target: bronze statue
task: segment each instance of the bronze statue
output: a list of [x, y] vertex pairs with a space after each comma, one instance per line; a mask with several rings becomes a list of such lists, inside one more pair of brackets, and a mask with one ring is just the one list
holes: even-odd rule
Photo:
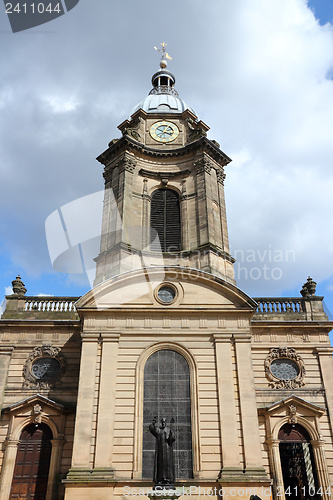
[[[167, 427], [166, 418], [161, 418], [161, 426], [157, 426], [157, 417], [154, 417], [152, 424], [149, 425], [149, 429], [156, 439], [154, 474], [154, 489], [159, 489], [163, 488], [168, 489], [175, 489], [174, 485], [175, 475], [174, 469], [173, 450], [172, 446], [175, 438], [171, 427]], [[174, 423], [172, 418], [170, 423]]]

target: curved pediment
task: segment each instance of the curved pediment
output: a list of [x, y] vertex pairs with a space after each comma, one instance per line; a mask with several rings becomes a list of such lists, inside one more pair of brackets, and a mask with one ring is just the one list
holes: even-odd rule
[[[256, 302], [234, 285], [218, 277], [198, 270], [176, 266], [172, 267], [160, 267], [156, 266], [128, 272], [114, 277], [100, 284], [91, 290], [87, 294], [80, 298], [76, 305], [77, 310], [90, 309], [129, 308], [167, 308], [220, 309], [228, 310], [245, 309], [252, 311], [256, 306]], [[158, 292], [161, 286], [169, 286], [175, 290], [175, 299], [168, 304], [159, 301]]]

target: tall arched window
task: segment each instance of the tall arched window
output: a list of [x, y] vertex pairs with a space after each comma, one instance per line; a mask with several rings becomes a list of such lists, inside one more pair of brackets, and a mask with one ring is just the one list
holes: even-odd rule
[[149, 426], [156, 415], [159, 423], [164, 416], [166, 417], [168, 425], [173, 417], [174, 421], [172, 427], [176, 438], [174, 446], [175, 477], [179, 479], [193, 478], [192, 451], [191, 412], [190, 383], [190, 375], [188, 363], [184, 357], [176, 351], [164, 349], [156, 352], [149, 357], [145, 365], [144, 376], [143, 443], [142, 477], [152, 479], [154, 470], [155, 438], [150, 434]]
[[280, 441], [279, 447], [284, 486], [285, 497], [291, 500], [305, 500], [309, 498], [317, 499], [318, 484], [310, 436], [305, 428], [298, 424], [286, 424], [280, 429], [278, 437]]
[[[151, 249], [157, 251], [161, 248], [162, 252], [176, 252], [181, 250], [181, 236], [180, 213], [180, 206], [178, 194], [174, 191], [169, 189], [158, 189], [152, 194], [151, 205], [151, 213], [150, 220], [151, 234], [150, 241]], [[158, 235], [159, 241], [157, 240], [156, 235]]]
[[46, 496], [51, 454], [51, 440], [53, 437], [51, 430], [45, 423], [39, 424], [31, 424], [24, 428], [21, 434], [18, 447], [12, 484], [10, 499], [27, 498], [44, 499]]

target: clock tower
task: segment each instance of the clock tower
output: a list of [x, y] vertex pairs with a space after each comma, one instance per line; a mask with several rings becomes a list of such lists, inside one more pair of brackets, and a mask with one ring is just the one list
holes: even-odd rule
[[175, 76], [167, 70], [166, 52], [163, 46], [160, 68], [152, 77], [152, 88], [147, 97], [134, 108], [128, 119], [118, 125], [123, 137], [110, 141], [108, 149], [97, 158], [104, 166], [105, 193], [100, 254], [96, 259], [97, 267], [95, 285], [121, 273], [144, 267], [177, 265], [210, 273], [234, 283], [233, 259], [229, 252], [226, 212], [224, 192], [225, 166], [232, 160], [220, 150], [218, 143], [207, 138], [209, 128], [181, 98], [175, 88]]

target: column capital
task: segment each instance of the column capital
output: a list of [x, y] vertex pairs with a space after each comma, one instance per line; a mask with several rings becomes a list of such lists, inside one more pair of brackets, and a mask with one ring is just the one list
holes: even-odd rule
[[251, 333], [233, 333], [233, 338], [236, 343], [251, 343], [252, 337]]
[[87, 330], [83, 329], [85, 330], [81, 333], [82, 342], [97, 342], [99, 341], [101, 336], [101, 332], [99, 331], [91, 331]]
[[8, 439], [4, 441], [4, 446], [7, 448], [13, 448], [17, 447], [20, 441], [18, 439], [16, 440], [12, 439]]
[[103, 342], [118, 342], [120, 338], [120, 333], [112, 332], [101, 332], [100, 335], [100, 340]]
[[203, 156], [203, 157], [194, 162], [194, 167], [197, 175], [198, 174], [206, 173], [210, 174], [211, 172], [212, 167], [212, 163], [207, 157]]
[[332, 357], [332, 354], [333, 350], [332, 346], [329, 346], [325, 347], [316, 347], [314, 350], [314, 351], [317, 355], [322, 357], [323, 356], [327, 356]]
[[0, 346], [0, 355], [8, 355], [10, 356], [14, 350], [14, 347], [12, 346]]
[[55, 438], [57, 439], [52, 439], [50, 440], [52, 445], [52, 447], [56, 448], [59, 447], [63, 446], [64, 442], [65, 444], [65, 439], [61, 438]]
[[226, 173], [225, 175], [223, 167], [221, 169], [216, 169], [217, 181], [220, 184], [224, 185], [224, 181], [226, 177]]
[[232, 342], [232, 333], [227, 333], [213, 333], [213, 338], [215, 343], [228, 343]]
[[120, 167], [119, 168], [119, 172], [121, 172], [125, 171], [133, 174], [135, 170], [136, 164], [137, 164], [133, 157], [126, 155], [124, 157], [120, 159], [116, 166]]
[[280, 441], [281, 440], [268, 438], [265, 442], [266, 442], [268, 446], [272, 448], [275, 447], [279, 447]]

